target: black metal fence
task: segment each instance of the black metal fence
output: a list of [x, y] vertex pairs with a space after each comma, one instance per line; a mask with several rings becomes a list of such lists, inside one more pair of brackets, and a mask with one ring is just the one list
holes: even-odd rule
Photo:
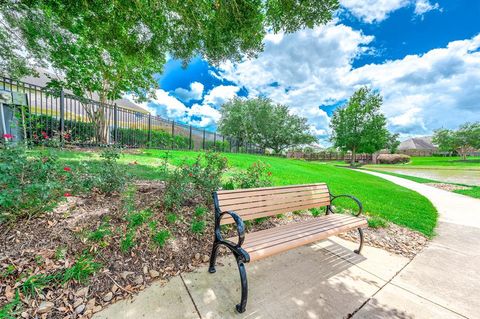
[[241, 145], [234, 139], [223, 136], [219, 134], [152, 115], [146, 110], [128, 108], [115, 105], [107, 104], [62, 92], [54, 94], [44, 87], [3, 77], [0, 81], [0, 90], [25, 93], [28, 101], [28, 106], [9, 105], [10, 111], [10, 117], [6, 119], [9, 133], [16, 133], [18, 139], [25, 139], [32, 143], [41, 143], [47, 140], [58, 139], [61, 143], [82, 146], [93, 146], [116, 145], [132, 148], [148, 148], [194, 150], [214, 150], [228, 152], [262, 153], [263, 151], [254, 145], [246, 143]]

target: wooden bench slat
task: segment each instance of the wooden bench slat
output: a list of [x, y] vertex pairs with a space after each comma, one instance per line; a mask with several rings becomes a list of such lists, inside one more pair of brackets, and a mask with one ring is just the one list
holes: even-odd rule
[[217, 192], [218, 199], [221, 201], [226, 199], [241, 198], [247, 197], [262, 196], [274, 194], [291, 193], [299, 192], [307, 190], [323, 190], [328, 191], [328, 187], [324, 184], [317, 185], [299, 186], [294, 187], [276, 188], [269, 188], [265, 190], [257, 189], [256, 190], [252, 189], [241, 190], [221, 191]]
[[277, 186], [266, 187], [254, 188], [241, 189], [229, 190], [221, 190], [217, 191], [217, 194], [236, 193], [242, 193], [259, 191], [278, 190], [293, 188], [307, 187], [318, 186], [327, 186], [326, 183], [313, 183], [309, 184], [297, 184], [293, 185]]
[[302, 230], [283, 235], [277, 234], [277, 237], [258, 238], [254, 241], [246, 242], [241, 246], [248, 251], [255, 251], [261, 249], [265, 249], [269, 247], [288, 242], [297, 240], [301, 238], [323, 232], [327, 230], [334, 229], [345, 226], [349, 226], [352, 228], [356, 228], [356, 226], [364, 223], [362, 221], [357, 219], [358, 220], [342, 221], [336, 221], [332, 223], [328, 223], [315, 227]]
[[276, 200], [286, 198], [290, 198], [310, 196], [318, 196], [322, 195], [329, 198], [330, 194], [329, 191], [324, 189], [319, 189], [317, 190], [304, 190], [296, 192], [290, 193], [285, 193], [265, 195], [260, 196], [246, 197], [237, 198], [229, 199], [224, 199], [220, 200], [221, 206], [247, 203], [263, 201], [272, 200]]
[[[247, 220], [270, 216], [289, 212], [303, 210], [320, 207], [326, 206], [330, 204], [330, 200], [326, 201], [313, 201], [307, 204], [300, 205], [294, 206], [290, 206], [282, 205], [285, 207], [270, 208], [266, 207], [262, 207], [249, 210], [245, 211], [236, 212], [243, 220]], [[225, 224], [234, 223], [233, 219], [229, 216], [225, 216], [220, 223], [221, 225]]]
[[273, 199], [267, 199], [259, 201], [255, 201], [238, 204], [224, 204], [221, 201], [220, 208], [222, 212], [232, 210], [236, 212], [255, 208], [268, 206], [269, 207], [277, 206], [282, 204], [301, 205], [302, 203], [321, 200], [322, 201], [330, 201], [330, 195], [325, 193], [321, 193], [319, 194], [312, 194], [304, 196], [280, 197]]
[[[241, 246], [249, 253], [251, 261], [273, 255], [284, 251], [311, 243], [348, 230], [367, 226], [367, 222], [365, 218], [361, 218], [344, 215], [340, 217], [333, 215], [319, 217], [318, 219], [329, 219], [328, 223], [319, 223], [314, 227], [300, 228], [312, 222], [310, 221], [277, 227], [273, 234], [271, 229], [256, 232], [250, 235], [246, 235], [244, 244]], [[285, 235], [281, 235], [284, 230], [289, 230]], [[236, 238], [231, 238], [232, 241], [236, 241]], [[293, 229], [298, 227], [297, 232]], [[272, 234], [277, 237], [271, 238]]]
[[270, 238], [274, 238], [285, 235], [287, 236], [293, 233], [300, 231], [309, 230], [310, 228], [314, 228], [322, 226], [327, 224], [331, 224], [341, 220], [343, 221], [348, 219], [351, 220], [357, 220], [358, 218], [353, 216], [349, 216], [344, 218], [330, 217], [333, 215], [328, 215], [315, 218], [315, 219], [302, 222], [289, 224], [279, 227], [275, 227], [265, 230], [248, 234], [249, 241], [253, 241], [262, 240]]

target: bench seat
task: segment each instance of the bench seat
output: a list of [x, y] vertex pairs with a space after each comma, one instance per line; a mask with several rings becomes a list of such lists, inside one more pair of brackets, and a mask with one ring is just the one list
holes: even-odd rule
[[[367, 220], [363, 217], [357, 217], [349, 215], [339, 214], [331, 214], [318, 218], [284, 225], [264, 230], [251, 233], [246, 233], [244, 242], [241, 247], [250, 255], [250, 262], [267, 257], [298, 247], [321, 240], [340, 233], [367, 226]], [[238, 241], [237, 237], [227, 239], [233, 242]]]

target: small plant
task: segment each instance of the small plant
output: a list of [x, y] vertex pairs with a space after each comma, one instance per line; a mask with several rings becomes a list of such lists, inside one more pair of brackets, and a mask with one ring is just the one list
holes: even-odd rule
[[66, 256], [67, 250], [67, 248], [65, 247], [58, 247], [55, 251], [54, 259], [55, 258], [57, 260], [64, 260]]
[[125, 235], [125, 237], [121, 240], [120, 247], [121, 251], [124, 253], [126, 253], [130, 251], [131, 249], [135, 244], [135, 231], [133, 230], [129, 230]]
[[368, 225], [369, 227], [374, 228], [383, 228], [388, 227], [388, 222], [384, 219], [380, 217], [376, 216], [369, 216], [367, 219]]
[[47, 286], [52, 283], [57, 279], [57, 275], [36, 274], [38, 275], [33, 275], [29, 277], [21, 284], [20, 288], [22, 293], [30, 297], [34, 297], [40, 292]]
[[131, 213], [126, 215], [126, 220], [128, 221], [128, 225], [127, 228], [130, 229], [135, 229], [137, 228], [148, 221], [152, 216], [153, 215], [151, 211], [149, 210], [141, 210], [143, 211]]
[[11, 275], [15, 272], [16, 269], [14, 265], [8, 265], [5, 270], [0, 273], [0, 278], [5, 278]]
[[167, 230], [160, 230], [162, 231], [157, 231], [152, 237], [153, 241], [158, 247], [163, 248], [166, 243], [166, 242], [170, 237], [171, 235], [169, 231]]
[[310, 212], [313, 217], [317, 217], [324, 213], [324, 211], [319, 208], [313, 208], [309, 209]]
[[199, 218], [203, 217], [206, 213], [207, 212], [207, 208], [203, 206], [198, 206], [195, 208], [194, 215], [195, 217]]
[[16, 290], [14, 299], [0, 308], [0, 318], [3, 319], [14, 319], [19, 318], [20, 309], [21, 305], [20, 296], [18, 290]]
[[193, 220], [191, 224], [191, 231], [196, 234], [203, 234], [204, 231], [206, 227], [206, 225], [205, 221], [201, 220]]
[[74, 280], [79, 283], [85, 283], [89, 277], [99, 270], [103, 265], [94, 261], [94, 257], [88, 254], [89, 253], [85, 253], [80, 256], [72, 266], [65, 271], [62, 277], [62, 285], [72, 280]]
[[166, 216], [166, 221], [170, 224], [174, 224], [176, 223], [178, 219], [178, 215], [173, 213], [168, 213]]
[[254, 224], [260, 224], [268, 220], [270, 218], [268, 217], [262, 217], [254, 219]]
[[110, 228], [111, 227], [108, 221], [105, 221], [101, 223], [101, 225], [95, 230], [90, 232], [87, 237], [89, 241], [99, 242], [103, 240], [106, 236], [111, 236], [112, 232]]

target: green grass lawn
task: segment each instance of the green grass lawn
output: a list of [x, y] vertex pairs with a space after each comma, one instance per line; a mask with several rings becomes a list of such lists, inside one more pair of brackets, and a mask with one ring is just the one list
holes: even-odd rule
[[[369, 215], [382, 217], [397, 224], [405, 226], [429, 236], [433, 236], [437, 218], [437, 212], [429, 200], [417, 193], [380, 178], [345, 168], [336, 167], [331, 163], [315, 162], [247, 154], [235, 154], [225, 153], [224, 155], [228, 158], [231, 169], [245, 169], [256, 161], [261, 160], [270, 165], [274, 184], [279, 185], [301, 184], [323, 182], [328, 184], [333, 194], [351, 194], [357, 197], [362, 201], [365, 211]], [[162, 178], [161, 171], [162, 159], [167, 153], [166, 151], [154, 150], [144, 150], [136, 154], [124, 154], [120, 161], [131, 174], [140, 179], [158, 179]], [[60, 159], [73, 167], [81, 161], [95, 161], [99, 159], [98, 153], [92, 152], [65, 151], [58, 151]], [[168, 151], [169, 163], [176, 165], [186, 161], [191, 163], [201, 153], [190, 151]], [[352, 207], [349, 203], [339, 202], [339, 206]]]
[[409, 167], [418, 169], [419, 168], [452, 169], [457, 169], [480, 170], [480, 157], [469, 157], [465, 162], [459, 157], [438, 157], [411, 157], [411, 162], [407, 164], [398, 164], [394, 165], [390, 164], [385, 164], [365, 165], [364, 168], [378, 168], [382, 167], [403, 168], [409, 168]]
[[456, 185], [470, 187], [470, 189], [462, 190], [454, 190], [453, 192], [457, 193], [476, 198], [480, 198], [480, 186], [476, 186], [461, 184], [451, 183], [438, 181], [430, 179], [419, 177], [401, 174], [390, 172], [384, 170], [366, 169], [368, 170], [380, 173], [394, 176], [403, 178], [414, 181], [420, 183], [440, 183]]

